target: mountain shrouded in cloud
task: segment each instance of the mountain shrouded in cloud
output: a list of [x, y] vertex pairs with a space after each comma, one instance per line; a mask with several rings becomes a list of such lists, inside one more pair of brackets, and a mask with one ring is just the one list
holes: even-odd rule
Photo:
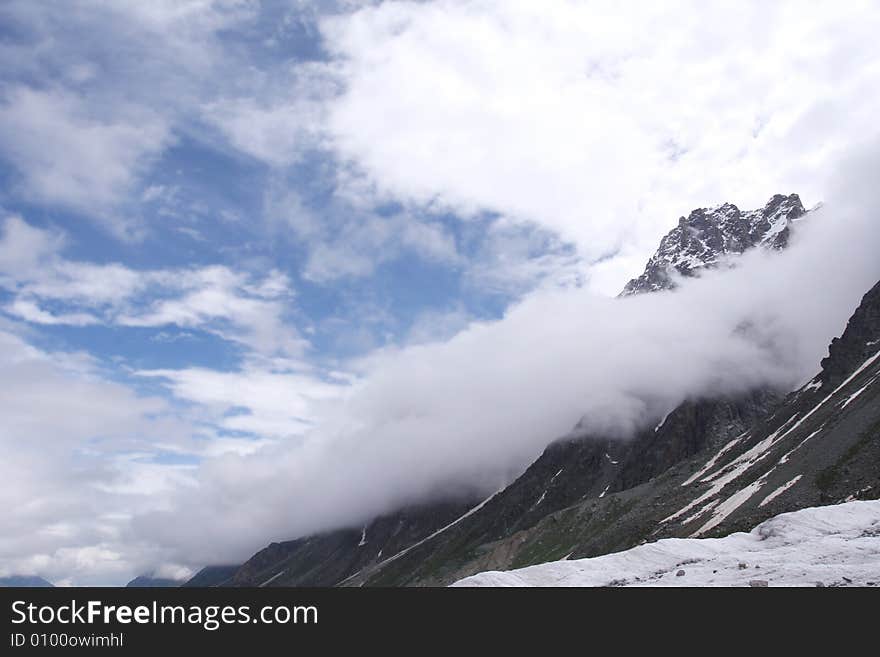
[[[830, 201], [792, 229], [790, 248], [780, 252], [757, 249], [743, 254], [732, 269], [708, 272], [696, 280], [681, 280], [678, 290], [616, 299], [597, 297], [580, 288], [541, 290], [509, 309], [501, 320], [473, 325], [449, 340], [376, 354], [362, 364], [364, 374], [343, 402], [330, 405], [302, 445], [274, 448], [245, 457], [230, 456], [202, 471], [201, 494], [180, 500], [173, 514], [185, 513], [192, 533], [166, 532], [165, 542], [180, 541], [180, 555], [203, 552], [206, 563], [245, 557], [252, 536], [288, 538], [343, 526], [354, 526], [404, 504], [444, 497], [492, 493], [525, 467], [551, 441], [579, 425], [579, 430], [627, 438], [636, 430], [657, 421], [686, 398], [741, 393], [764, 386], [789, 391], [816, 373], [830, 336], [839, 333], [864, 292], [880, 275], [876, 259], [878, 240], [872, 213], [852, 213]], [[138, 530], [155, 536], [171, 525], [166, 513], [140, 519]], [[219, 508], [211, 503], [232, 489], [236, 495]], [[228, 552], [213, 552], [216, 545], [230, 546]]]
[[[639, 3], [436, 0], [429, 2], [186, 0], [127, 3], [75, 0], [65, 5], [11, 0], [0, 6], [0, 481], [0, 576], [35, 573], [57, 584], [122, 584], [143, 573], [176, 580], [204, 564], [240, 560], [267, 542], [362, 522], [406, 504], [452, 497], [452, 506], [489, 494], [521, 473], [546, 445], [577, 425], [625, 440], [688, 397], [765, 387], [790, 389], [809, 378], [863, 293], [877, 278], [876, 116], [880, 113], [880, 74], [875, 55], [880, 13], [872, 3], [708, 2]], [[645, 281], [679, 284], [675, 290], [613, 299], [642, 270], [664, 236], [695, 208], [715, 208], [668, 238], [676, 255], [659, 254]], [[774, 243], [784, 235], [764, 204], [779, 194], [797, 193], [810, 213], [787, 232], [786, 250], [747, 249], [765, 237]], [[676, 275], [722, 251], [737, 263], [681, 282]], [[723, 224], [727, 241], [719, 251], [712, 235]]]

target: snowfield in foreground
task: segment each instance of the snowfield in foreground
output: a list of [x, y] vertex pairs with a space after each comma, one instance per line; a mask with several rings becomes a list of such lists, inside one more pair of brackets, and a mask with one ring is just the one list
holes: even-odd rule
[[759, 525], [749, 533], [738, 533], [719, 539], [665, 539], [620, 552], [581, 560], [552, 562], [506, 572], [484, 572], [459, 581], [452, 586], [802, 586], [880, 586], [880, 501], [855, 501], [833, 506], [809, 508], [776, 516]]

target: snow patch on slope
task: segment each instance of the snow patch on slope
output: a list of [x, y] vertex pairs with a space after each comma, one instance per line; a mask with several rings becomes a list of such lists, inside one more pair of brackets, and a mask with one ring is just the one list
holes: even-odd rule
[[699, 470], [692, 475], [680, 485], [683, 487], [687, 486], [695, 481], [714, 467], [720, 457], [724, 455], [728, 451], [744, 437], [748, 434], [744, 433], [729, 442], [724, 446]]
[[767, 504], [793, 486], [802, 478], [802, 475], [798, 475], [772, 492], [759, 503], [759, 508]]

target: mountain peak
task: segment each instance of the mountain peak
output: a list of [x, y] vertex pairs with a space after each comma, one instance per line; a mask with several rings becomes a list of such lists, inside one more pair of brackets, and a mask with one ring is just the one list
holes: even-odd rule
[[775, 249], [787, 247], [790, 224], [807, 213], [797, 194], [784, 195], [776, 194], [760, 210], [742, 211], [733, 203], [724, 203], [716, 207], [695, 209], [686, 217], [680, 217], [678, 224], [663, 238], [657, 251], [649, 260], [642, 275], [628, 282], [620, 296], [673, 288], [675, 273], [682, 276], [692, 276], [698, 270], [715, 266], [725, 256], [738, 255], [751, 248], [758, 246]]

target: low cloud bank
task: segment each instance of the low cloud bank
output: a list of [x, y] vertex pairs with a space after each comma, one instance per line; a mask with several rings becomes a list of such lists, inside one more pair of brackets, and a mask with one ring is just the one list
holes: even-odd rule
[[244, 456], [228, 454], [202, 464], [198, 486], [170, 503], [171, 511], [136, 517], [134, 531], [168, 548], [172, 559], [193, 564], [242, 559], [271, 539], [290, 538], [340, 526], [354, 526], [400, 505], [446, 494], [488, 494], [512, 479], [552, 441], [580, 422], [585, 430], [627, 438], [636, 429], [654, 421], [688, 397], [738, 393], [757, 386], [796, 387], [814, 374], [832, 336], [839, 335], [864, 292], [880, 277], [880, 232], [876, 227], [876, 199], [869, 173], [878, 169], [876, 156], [849, 163], [828, 203], [797, 224], [789, 250], [781, 253], [752, 252], [737, 262], [737, 267], [683, 282], [678, 290], [620, 299], [597, 297], [581, 288], [541, 290], [530, 295], [497, 322], [472, 324], [450, 340], [377, 353], [359, 364], [362, 376], [342, 401], [327, 403], [313, 432]]

